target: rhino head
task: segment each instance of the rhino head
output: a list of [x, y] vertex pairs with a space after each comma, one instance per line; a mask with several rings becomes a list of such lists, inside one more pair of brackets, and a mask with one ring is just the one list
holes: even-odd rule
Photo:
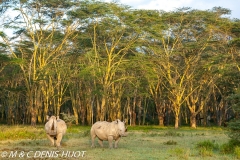
[[122, 123], [122, 121], [118, 119], [114, 122], [117, 124], [118, 128], [118, 132], [120, 136], [127, 136], [126, 132], [127, 130], [127, 128], [125, 126], [125, 122], [123, 121]]

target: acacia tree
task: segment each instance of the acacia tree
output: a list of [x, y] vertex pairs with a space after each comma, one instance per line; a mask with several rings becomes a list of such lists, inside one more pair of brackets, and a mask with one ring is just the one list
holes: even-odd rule
[[236, 38], [236, 34], [234, 32], [236, 26], [234, 24], [237, 22], [221, 16], [224, 15], [229, 14], [230, 10], [216, 7], [211, 10], [212, 15], [208, 16], [207, 23], [210, 27], [212, 36], [210, 40], [211, 44], [211, 50], [206, 50], [205, 54], [208, 59], [204, 59], [203, 63], [210, 73], [211, 76], [214, 81], [213, 85], [214, 85], [211, 96], [212, 100], [212, 109], [213, 117], [216, 123], [220, 126], [228, 119], [227, 114], [231, 111], [231, 107], [228, 102], [227, 97], [234, 92], [233, 88], [235, 88], [236, 84], [235, 80], [239, 79], [238, 78], [236, 61], [235, 60], [239, 58], [239, 54], [237, 50], [237, 46], [234, 43], [234, 39]]
[[239, 81], [240, 77], [239, 76], [240, 70], [239, 65], [240, 67], [240, 51], [239, 53], [240, 45], [239, 41], [240, 29], [240, 21], [238, 20], [236, 20], [232, 22], [233, 26], [231, 29], [231, 33], [232, 33], [230, 44], [229, 42], [231, 48], [231, 52], [229, 52], [229, 55], [231, 55], [232, 64], [228, 64], [228, 71], [231, 71], [229, 72], [223, 72], [228, 75], [228, 79], [227, 82], [230, 82], [232, 89], [232, 93], [228, 95], [228, 98], [227, 98], [229, 105], [233, 108], [234, 116], [235, 117], [229, 117], [229, 119], [227, 119], [227, 123], [229, 130], [230, 128], [229, 137], [233, 140], [234, 140], [238, 142], [240, 141], [240, 137], [239, 133], [240, 133], [239, 125], [240, 121], [239, 121], [240, 101], [240, 88]]
[[[187, 8], [182, 8], [174, 12], [166, 13], [162, 12], [159, 17], [159, 23], [152, 25], [153, 30], [148, 31], [150, 39], [146, 44], [146, 45], [142, 46], [143, 50], [153, 56], [154, 60], [159, 62], [154, 65], [158, 68], [158, 72], [161, 77], [161, 83], [168, 91], [168, 98], [171, 102], [173, 111], [175, 118], [175, 128], [178, 128], [179, 124], [179, 117], [182, 105], [188, 100], [188, 104], [191, 114], [191, 122], [193, 128], [196, 124], [196, 115], [202, 110], [203, 104], [202, 105], [203, 99], [200, 101], [199, 93], [201, 93], [204, 85], [207, 84], [204, 73], [204, 68], [200, 71], [198, 70], [205, 66], [201, 64], [202, 58], [210, 52], [215, 51], [218, 42], [223, 40], [215, 38], [220, 36], [218, 26], [224, 21], [220, 18], [222, 14], [226, 14], [228, 10], [222, 10], [218, 8], [211, 11], [206, 11], [190, 10]], [[196, 108], [197, 101], [200, 107]]]
[[[177, 51], [181, 44], [181, 30], [184, 24], [183, 21], [185, 18], [184, 12], [180, 11], [176, 13], [165, 13], [163, 12], [159, 18], [161, 21], [157, 25], [153, 26], [155, 32], [150, 32], [151, 39], [146, 46], [147, 47], [146, 51], [151, 55], [156, 57], [155, 60], [160, 62], [154, 64], [157, 66], [154, 68], [158, 68], [158, 72], [161, 77], [161, 86], [163, 86], [167, 89], [168, 93], [168, 97], [172, 104], [172, 110], [175, 116], [175, 128], [178, 128], [178, 124], [181, 105], [185, 100], [184, 98], [185, 94], [185, 88], [187, 84], [187, 77], [186, 73], [189, 71], [190, 67], [189, 65], [185, 65], [183, 60], [180, 56]], [[159, 102], [157, 102], [160, 106]]]
[[60, 20], [64, 17], [64, 11], [68, 6], [69, 3], [64, 1], [56, 1], [59, 3], [54, 3], [46, 1], [26, 1], [15, 4], [14, 8], [17, 13], [17, 16], [14, 21], [10, 21], [7, 25], [15, 28], [16, 38], [14, 46], [11, 40], [5, 37], [3, 39], [7, 45], [9, 50], [12, 57], [17, 58], [23, 61], [19, 63], [24, 79], [24, 83], [26, 87], [26, 104], [28, 112], [31, 114], [31, 124], [34, 125], [36, 124], [36, 116], [37, 112], [41, 105], [41, 85], [40, 80], [46, 79], [45, 75], [49, 72], [47, 66], [53, 62], [59, 60], [57, 58], [67, 53], [67, 47], [63, 47], [69, 42], [69, 38], [74, 37], [73, 34], [79, 22], [75, 22], [65, 26], [65, 27], [60, 24]]
[[[162, 84], [163, 76], [162, 78], [161, 72], [158, 71], [160, 70], [159, 67], [160, 65], [158, 64], [159, 62], [157, 57], [153, 56], [152, 58], [147, 58], [146, 56], [146, 60], [149, 59], [149, 62], [145, 62], [141, 64], [143, 64], [142, 70], [144, 71], [144, 76], [146, 77], [148, 84], [149, 91], [151, 96], [154, 101], [156, 109], [158, 116], [159, 125], [162, 126], [164, 125], [164, 121], [165, 115], [166, 105], [167, 101], [165, 96], [167, 95], [165, 94], [164, 93], [164, 88]], [[150, 65], [149, 63], [150, 61]]]
[[[82, 19], [85, 23], [79, 30], [80, 32], [84, 31], [91, 38], [86, 40], [90, 40], [91, 48], [89, 46], [87, 54], [89, 54], [92, 59], [88, 62], [91, 62], [88, 67], [91, 72], [91, 76], [93, 76], [93, 86], [97, 89], [95, 101], [96, 105], [96, 120], [106, 120], [107, 118], [114, 119], [121, 114], [121, 101], [120, 101], [123, 90], [122, 86], [124, 82], [128, 77], [121, 77], [123, 71], [124, 65], [127, 61], [126, 62], [126, 57], [129, 53], [132, 46], [137, 39], [138, 38], [136, 33], [128, 24], [132, 22], [128, 17], [128, 15], [134, 16], [129, 12], [128, 7], [120, 5], [116, 3], [90, 2], [79, 3], [79, 8], [69, 14], [74, 18], [78, 19]], [[113, 114], [112, 111], [116, 111], [117, 114]], [[92, 89], [93, 92], [96, 89]]]

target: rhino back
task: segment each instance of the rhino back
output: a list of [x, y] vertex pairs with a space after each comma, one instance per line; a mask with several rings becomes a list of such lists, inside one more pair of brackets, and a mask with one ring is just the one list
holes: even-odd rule
[[62, 120], [60, 119], [58, 119], [57, 122], [57, 132], [60, 133], [60, 132], [64, 134], [66, 133], [67, 127], [66, 123]]
[[92, 131], [93, 129], [98, 138], [100, 138], [102, 140], [107, 140], [108, 138], [108, 136], [113, 136], [114, 138], [114, 139], [118, 137], [119, 135], [117, 134], [116, 125], [115, 126], [114, 122], [109, 123], [111, 122], [102, 121], [98, 121], [100, 122], [96, 122], [92, 127]]

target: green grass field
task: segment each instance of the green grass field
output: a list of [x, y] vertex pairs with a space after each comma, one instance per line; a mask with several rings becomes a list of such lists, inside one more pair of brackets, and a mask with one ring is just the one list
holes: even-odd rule
[[222, 151], [223, 146], [228, 143], [229, 139], [226, 133], [227, 130], [220, 128], [213, 128], [215, 127], [193, 129], [186, 127], [182, 127], [176, 130], [170, 127], [144, 126], [128, 127], [128, 136], [121, 139], [117, 149], [108, 149], [108, 141], [104, 141], [104, 148], [101, 148], [96, 141], [96, 148], [91, 148], [90, 134], [89, 132], [91, 127], [73, 126], [68, 127], [67, 133], [63, 138], [62, 143], [62, 147], [58, 149], [55, 147], [50, 146], [44, 131], [43, 126], [38, 126], [35, 128], [28, 126], [3, 126], [2, 124], [0, 135], [0, 159], [67, 159], [65, 160], [74, 159], [101, 160], [167, 160], [165, 159], [174, 160], [182, 159], [191, 160], [214, 160], [216, 159], [221, 160], [238, 159], [240, 156], [234, 153], [227, 154]]

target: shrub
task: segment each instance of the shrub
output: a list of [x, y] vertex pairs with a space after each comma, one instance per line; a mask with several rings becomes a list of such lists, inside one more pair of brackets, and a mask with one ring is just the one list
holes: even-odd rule
[[197, 148], [204, 148], [208, 150], [212, 150], [217, 148], [217, 146], [218, 145], [214, 144], [214, 142], [209, 141], [211, 140], [208, 140], [204, 141], [197, 143]]
[[197, 147], [199, 151], [199, 154], [204, 157], [207, 156], [213, 156], [213, 149], [217, 149], [218, 147], [218, 145], [213, 142], [209, 140], [205, 140], [207, 141], [204, 141], [197, 143]]
[[[230, 132], [228, 134], [229, 137], [234, 140], [240, 141], [240, 121], [239, 116], [237, 116], [229, 122], [228, 121], [227, 126], [230, 130]], [[240, 109], [239, 105], [240, 107], [240, 88], [238, 88], [235, 93], [229, 96], [228, 98], [230, 101], [232, 105], [231, 107], [234, 109], [237, 114], [239, 114]]]
[[234, 148], [239, 147], [240, 147], [240, 142], [237, 140], [232, 139], [227, 143], [223, 144], [220, 148], [220, 152], [226, 154], [230, 154], [234, 152]]
[[59, 113], [61, 114], [63, 118], [62, 119], [69, 125], [73, 124], [75, 122], [76, 118], [75, 119], [74, 115], [70, 115], [63, 113]]
[[203, 157], [209, 156], [213, 156], [213, 151], [212, 150], [208, 150], [208, 149], [204, 147], [199, 149], [199, 154]]
[[230, 130], [230, 132], [228, 132], [228, 135], [231, 139], [240, 141], [240, 120], [234, 120], [228, 123], [228, 127]]

